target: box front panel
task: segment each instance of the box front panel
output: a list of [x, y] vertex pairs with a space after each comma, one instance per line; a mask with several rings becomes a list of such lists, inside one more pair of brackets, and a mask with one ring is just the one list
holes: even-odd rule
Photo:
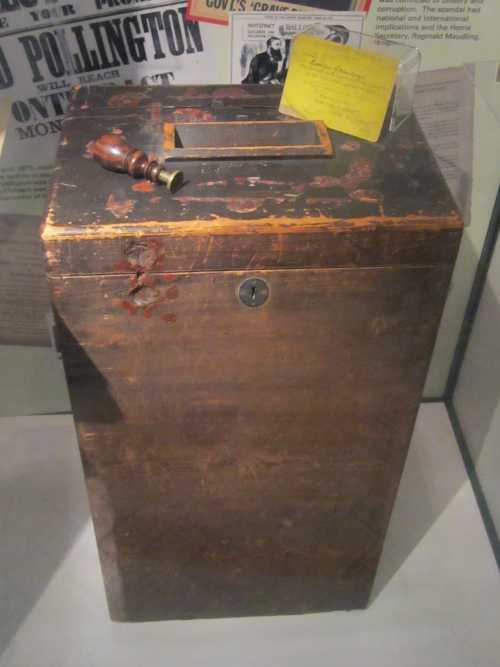
[[[450, 267], [232, 272], [65, 277], [51, 279], [64, 358], [111, 612], [115, 619], [136, 620], [305, 612], [362, 607], [366, 604], [398, 484], [449, 279]], [[239, 300], [239, 288], [246, 278], [264, 279], [268, 291], [263, 306], [247, 306]]]

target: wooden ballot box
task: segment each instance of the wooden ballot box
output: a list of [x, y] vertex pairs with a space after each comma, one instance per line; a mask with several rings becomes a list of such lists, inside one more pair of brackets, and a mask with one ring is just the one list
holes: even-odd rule
[[[280, 91], [271, 86], [133, 87], [81, 87], [73, 96], [64, 126], [47, 215], [42, 231], [55, 314], [58, 345], [64, 361], [111, 617], [128, 621], [315, 612], [366, 607], [402, 471], [463, 226], [446, 185], [414, 117], [375, 145], [278, 114]], [[147, 153], [168, 170], [182, 170], [184, 183], [171, 194], [164, 184], [104, 169], [94, 158], [97, 138], [112, 134], [124, 144]]]

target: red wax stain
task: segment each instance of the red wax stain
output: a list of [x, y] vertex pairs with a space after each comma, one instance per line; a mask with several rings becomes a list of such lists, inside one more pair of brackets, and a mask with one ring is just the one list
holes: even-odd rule
[[177, 286], [173, 285], [166, 290], [166, 296], [167, 298], [172, 300], [177, 298], [179, 293]]
[[126, 272], [130, 271], [131, 267], [128, 261], [123, 259], [114, 264], [112, 268], [113, 268], [114, 271], [122, 272]]
[[252, 212], [257, 210], [260, 206], [261, 202], [250, 199], [243, 199], [239, 200], [232, 200], [227, 203], [226, 206], [228, 210], [233, 212], [240, 213]]
[[306, 187], [304, 183], [299, 183], [301, 184], [297, 184], [292, 187], [292, 191], [296, 193], [302, 193], [304, 192]]
[[176, 275], [174, 274], [168, 273], [164, 275], [164, 279], [167, 281], [172, 281], [176, 280]]
[[162, 199], [162, 197], [158, 196], [153, 197], [149, 198], [149, 201], [154, 204], [159, 203]]
[[[315, 176], [310, 183], [311, 186], [317, 188], [330, 188], [336, 186], [341, 187], [349, 191], [356, 189], [362, 183], [370, 178], [372, 174], [372, 164], [368, 158], [359, 156], [353, 159], [347, 171], [343, 176], [337, 177], [326, 175]], [[293, 191], [298, 191], [295, 187]]]
[[352, 161], [346, 174], [338, 179], [340, 185], [346, 189], [352, 190], [358, 187], [363, 182], [369, 179], [372, 174], [372, 164], [368, 158], [364, 157], [357, 157]]
[[225, 179], [220, 179], [222, 180], [217, 180], [197, 183], [197, 187], [201, 188], [218, 187], [223, 187], [228, 185], [228, 181]]
[[86, 159], [93, 159], [94, 155], [94, 140], [91, 140], [86, 144], [85, 151], [82, 156]]
[[360, 149], [360, 143], [356, 141], [352, 140], [345, 142], [338, 147], [338, 149], [347, 152], [354, 152]]
[[154, 312], [155, 306], [153, 305], [154, 306], [149, 306], [144, 309], [143, 314], [146, 319], [150, 319]]
[[359, 189], [349, 192], [349, 198], [365, 203], [375, 203], [379, 202], [380, 198], [380, 194], [376, 191], [370, 190]]
[[132, 186], [132, 190], [136, 192], [149, 193], [155, 190], [155, 184], [150, 181], [146, 180], [142, 180]]
[[258, 184], [265, 186], [282, 186], [287, 185], [287, 183], [283, 181], [274, 180], [268, 179], [260, 179]]
[[135, 107], [139, 106], [141, 102], [144, 98], [146, 96], [145, 93], [137, 93], [129, 92], [127, 93], [114, 95], [107, 101], [107, 106], [111, 108], [120, 107]]
[[161, 318], [164, 322], [168, 324], [172, 324], [176, 322], [177, 319], [175, 314], [173, 313], [167, 313], [163, 315], [162, 314]]
[[130, 315], [136, 315], [137, 311], [137, 309], [133, 304], [126, 300], [122, 300], [120, 305], [124, 310], [128, 311]]
[[116, 218], [125, 217], [133, 210], [134, 206], [134, 201], [129, 199], [123, 200], [117, 200], [112, 192], [108, 197], [105, 208]]
[[215, 116], [211, 113], [205, 110], [198, 108], [187, 107], [180, 109], [176, 110], [173, 114], [175, 121], [180, 122], [186, 121], [209, 122], [215, 120]]
[[247, 177], [243, 176], [235, 176], [234, 179], [233, 179], [236, 184], [241, 185], [243, 185], [248, 182], [246, 181], [248, 180]]
[[327, 175], [315, 176], [311, 182], [311, 185], [316, 188], [328, 188], [332, 187], [337, 184], [338, 180], [337, 178]]

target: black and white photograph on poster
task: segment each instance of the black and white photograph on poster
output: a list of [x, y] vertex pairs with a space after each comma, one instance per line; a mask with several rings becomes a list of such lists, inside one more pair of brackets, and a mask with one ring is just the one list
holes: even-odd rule
[[283, 84], [287, 74], [292, 41], [295, 35], [320, 25], [328, 30], [326, 39], [339, 44], [357, 45], [363, 26], [364, 14], [359, 12], [328, 12], [314, 13], [280, 12], [271, 16], [267, 13], [257, 13], [235, 13], [230, 16], [231, 50], [231, 82], [247, 84]]

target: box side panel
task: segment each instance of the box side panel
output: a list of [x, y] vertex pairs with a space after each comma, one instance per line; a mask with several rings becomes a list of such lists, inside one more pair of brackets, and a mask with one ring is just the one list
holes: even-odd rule
[[166, 272], [275, 269], [397, 266], [454, 265], [462, 230], [443, 226], [438, 229], [432, 227], [410, 230], [396, 226], [388, 227], [369, 219], [356, 227], [342, 231], [335, 229], [335, 223], [325, 224], [311, 220], [307, 226], [292, 234], [289, 221], [283, 220], [281, 226], [275, 219], [272, 228], [264, 223], [253, 228], [242, 225], [239, 232], [225, 233], [224, 224], [210, 223], [193, 234], [176, 235], [175, 231], [145, 235], [130, 235], [132, 226], [122, 226], [122, 234], [103, 239], [69, 238], [44, 242], [49, 275], [76, 275], [111, 274], [162, 271]]
[[[368, 598], [403, 465], [449, 279], [449, 267], [429, 268], [350, 270], [303, 270], [178, 274], [151, 273], [143, 285], [127, 276], [57, 278], [51, 281], [64, 358], [111, 612], [115, 619], [134, 620], [295, 613], [364, 607]], [[238, 302], [238, 287], [247, 276], [259, 276], [269, 284], [269, 300], [255, 309]]]

